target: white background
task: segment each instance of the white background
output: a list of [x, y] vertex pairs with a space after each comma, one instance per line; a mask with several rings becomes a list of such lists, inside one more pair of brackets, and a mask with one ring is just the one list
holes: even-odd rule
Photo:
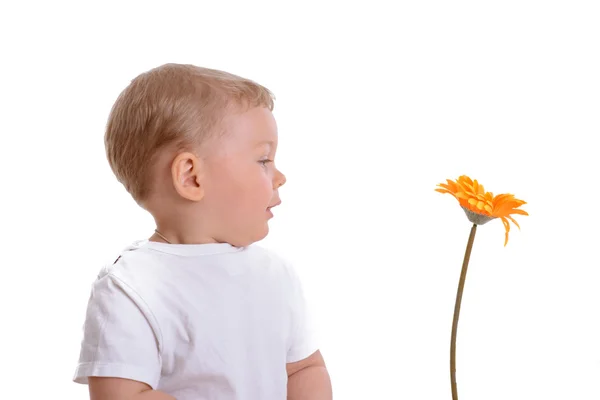
[[85, 309], [91, 284], [102, 264], [131, 241], [149, 236], [154, 224], [114, 179], [104, 157], [103, 128], [115, 97], [138, 73], [167, 62], [190, 63], [230, 71], [263, 83], [277, 95], [275, 113], [280, 129], [279, 165], [289, 177], [266, 244], [281, 252], [297, 265], [314, 309], [337, 399], [450, 399], [449, 366], [450, 329], [459, 274], [470, 225], [453, 197], [433, 192], [437, 183], [466, 174], [478, 179], [493, 193], [510, 192], [527, 201], [528, 217], [518, 217], [522, 231], [513, 228], [506, 248], [501, 221], [493, 221], [478, 230], [467, 278], [458, 335], [458, 384], [460, 400], [600, 399], [600, 304], [598, 180], [599, 164], [597, 137], [600, 126], [600, 14], [596, 1], [518, 1], [306, 2], [162, 2], [18, 2], [0, 7], [1, 190], [0, 365], [2, 399], [85, 399], [88, 389], [71, 382], [78, 356]]

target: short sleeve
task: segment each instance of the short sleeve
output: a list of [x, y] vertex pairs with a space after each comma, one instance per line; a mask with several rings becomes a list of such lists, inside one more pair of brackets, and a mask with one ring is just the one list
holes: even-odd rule
[[89, 376], [100, 377], [115, 377], [143, 382], [156, 389], [160, 378], [161, 364], [157, 331], [152, 315], [134, 290], [117, 277], [107, 274], [95, 281], [88, 303], [79, 362], [73, 380], [78, 383], [87, 384]]
[[292, 267], [288, 267], [290, 274], [292, 287], [291, 294], [292, 326], [287, 357], [287, 363], [297, 362], [308, 357], [318, 350], [318, 345], [313, 321], [300, 279]]

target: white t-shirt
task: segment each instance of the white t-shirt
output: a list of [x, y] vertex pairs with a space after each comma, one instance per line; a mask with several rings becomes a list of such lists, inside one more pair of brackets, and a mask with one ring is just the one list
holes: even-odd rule
[[316, 351], [317, 347], [310, 326], [300, 283], [292, 267], [275, 255], [256, 245], [238, 249], [228, 244], [172, 245], [140, 240], [126, 249], [114, 264], [103, 269], [94, 283], [88, 305], [80, 358], [73, 381], [86, 384], [88, 376], [119, 377], [143, 382], [180, 400], [216, 399], [221, 400], [285, 400], [287, 395], [286, 363], [302, 360]]

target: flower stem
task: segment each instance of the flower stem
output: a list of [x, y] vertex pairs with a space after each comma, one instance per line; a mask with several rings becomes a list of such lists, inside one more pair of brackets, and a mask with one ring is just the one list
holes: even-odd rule
[[451, 347], [450, 368], [451, 376], [452, 400], [458, 400], [456, 380], [456, 344], [457, 330], [461, 304], [462, 297], [466, 276], [468, 265], [476, 231], [477, 224], [473, 224], [471, 229], [469, 238], [463, 262], [456, 298], [452, 330]]

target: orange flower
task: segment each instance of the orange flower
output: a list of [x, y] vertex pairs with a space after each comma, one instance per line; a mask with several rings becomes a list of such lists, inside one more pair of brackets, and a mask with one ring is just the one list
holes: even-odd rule
[[527, 203], [525, 201], [517, 199], [511, 194], [502, 194], [494, 196], [492, 192], [485, 192], [484, 187], [477, 180], [473, 180], [464, 174], [455, 181], [447, 179], [447, 184], [441, 183], [435, 190], [441, 193], [448, 193], [454, 196], [465, 211], [469, 220], [475, 224], [481, 225], [495, 218], [500, 218], [504, 224], [505, 230], [505, 241], [504, 245], [506, 246], [510, 229], [509, 219], [520, 229], [519, 225], [510, 214], [529, 215], [526, 211], [517, 208]]

